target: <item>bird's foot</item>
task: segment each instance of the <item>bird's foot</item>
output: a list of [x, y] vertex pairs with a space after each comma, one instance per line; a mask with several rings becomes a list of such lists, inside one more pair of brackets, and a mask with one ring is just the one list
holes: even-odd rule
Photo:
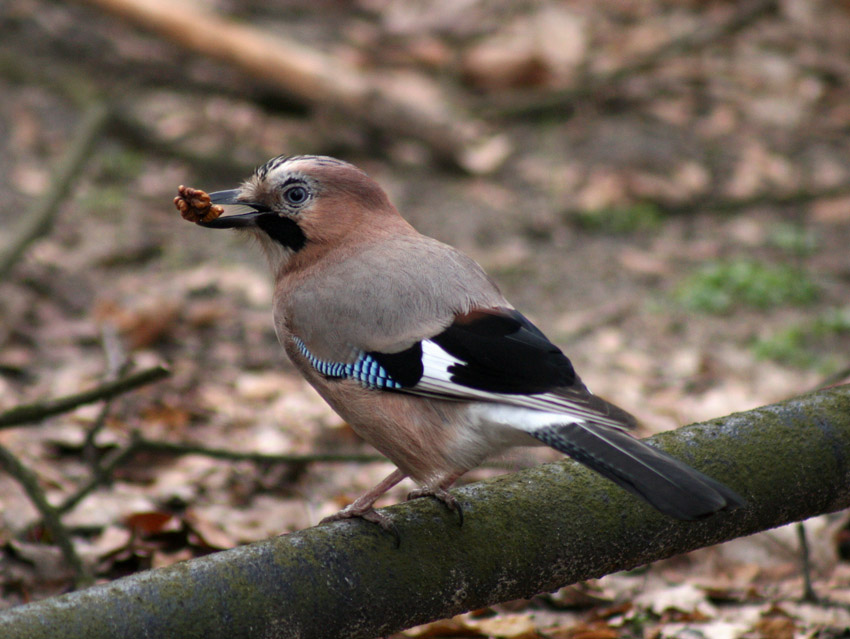
[[425, 497], [432, 497], [443, 503], [449, 510], [457, 513], [459, 521], [459, 525], [463, 526], [464, 517], [462, 508], [458, 501], [445, 489], [438, 487], [435, 488], [424, 487], [415, 489], [408, 493], [407, 500], [410, 500]]
[[354, 503], [338, 512], [322, 519], [320, 524], [354, 518], [359, 518], [376, 524], [395, 537], [396, 547], [400, 547], [401, 538], [397, 528], [390, 517], [375, 510], [371, 505], [365, 508], [354, 508]]

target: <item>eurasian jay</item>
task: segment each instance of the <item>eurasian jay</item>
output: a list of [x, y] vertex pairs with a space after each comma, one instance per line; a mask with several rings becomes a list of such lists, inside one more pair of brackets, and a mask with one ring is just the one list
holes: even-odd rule
[[[378, 184], [352, 164], [324, 156], [277, 156], [261, 166], [239, 188], [210, 194], [181, 186], [175, 203], [185, 218], [209, 228], [232, 228], [247, 231], [258, 237], [275, 277], [274, 318], [277, 337], [298, 370], [355, 432], [393, 462], [398, 468], [370, 491], [327, 520], [361, 517], [391, 530], [390, 519], [372, 508], [378, 497], [407, 476], [420, 484], [408, 497], [434, 496], [463, 516], [448, 488], [462, 475], [488, 457], [509, 447], [546, 444], [574, 458], [674, 518], [692, 520], [745, 503], [733, 490], [625, 432], [636, 423], [630, 414], [588, 391], [568, 358], [504, 298], [493, 281], [476, 262], [452, 247], [422, 235], [402, 218]], [[222, 205], [241, 205], [243, 212], [221, 217]]]

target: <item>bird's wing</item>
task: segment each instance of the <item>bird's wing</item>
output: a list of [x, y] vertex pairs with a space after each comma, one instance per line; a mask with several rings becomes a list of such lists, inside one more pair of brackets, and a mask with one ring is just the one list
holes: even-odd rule
[[478, 309], [456, 316], [453, 322], [439, 333], [412, 343], [409, 347], [391, 353], [362, 349], [347, 363], [328, 361], [315, 356], [305, 343], [296, 338], [296, 345], [317, 371], [329, 378], [354, 378], [368, 388], [416, 394], [440, 399], [494, 402], [564, 415], [570, 421], [588, 421], [618, 428], [631, 428], [636, 422], [631, 415], [589, 392], [575, 372], [569, 360], [544, 334], [519, 312], [509, 308]]
[[698, 519], [725, 508], [734, 508], [746, 502], [734, 491], [662, 451], [630, 436], [624, 429], [635, 425], [633, 416], [589, 392], [575, 372], [567, 357], [521, 314], [509, 307], [472, 311], [455, 318], [454, 322], [437, 335], [418, 341], [406, 349], [389, 354], [376, 351], [361, 352], [355, 363], [332, 369], [321, 363], [312, 364], [325, 375], [355, 379], [371, 390], [409, 393], [442, 399], [480, 402], [471, 410], [486, 422], [511, 426], [568, 455], [639, 496], [664, 513], [683, 520]]
[[[450, 399], [489, 401], [563, 414], [577, 420], [584, 420], [620, 428], [632, 428], [635, 424], [634, 418], [624, 411], [591, 393], [581, 381], [568, 358], [543, 333], [518, 311], [507, 308], [475, 310], [460, 316], [442, 332], [413, 346], [405, 357], [400, 352], [387, 359], [380, 354], [373, 354], [376, 360], [382, 363], [390, 375], [412, 370], [417, 355], [421, 363], [421, 374], [415, 384], [402, 387], [408, 392]], [[414, 377], [408, 372], [408, 384]]]

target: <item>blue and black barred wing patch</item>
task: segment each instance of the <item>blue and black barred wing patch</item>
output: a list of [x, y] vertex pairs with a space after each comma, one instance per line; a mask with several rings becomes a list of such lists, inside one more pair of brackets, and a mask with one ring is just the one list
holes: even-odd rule
[[382, 390], [400, 390], [414, 386], [421, 378], [423, 369], [420, 342], [399, 353], [360, 352], [356, 360], [351, 363], [344, 363], [322, 360], [313, 355], [302, 341], [296, 337], [295, 342], [299, 350], [317, 371], [326, 378], [335, 379], [354, 379], [367, 388]]
[[636, 422], [631, 415], [589, 392], [575, 372], [569, 360], [538, 328], [514, 309], [500, 308], [473, 311], [461, 316], [439, 334], [415, 343], [407, 349], [391, 354], [363, 350], [352, 364], [326, 361], [313, 355], [301, 340], [295, 340], [301, 352], [318, 372], [329, 379], [354, 379], [366, 388], [410, 393], [445, 400], [496, 402], [564, 415], [567, 419], [601, 423], [617, 428], [632, 428]]

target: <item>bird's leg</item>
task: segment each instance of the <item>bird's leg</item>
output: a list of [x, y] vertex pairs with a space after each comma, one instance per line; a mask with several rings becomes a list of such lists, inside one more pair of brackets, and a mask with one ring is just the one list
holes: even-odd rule
[[394, 525], [389, 517], [376, 511], [373, 507], [374, 503], [386, 492], [407, 476], [401, 470], [397, 469], [374, 487], [338, 512], [322, 519], [320, 523], [324, 523], [357, 517], [377, 524], [385, 530], [393, 534], [398, 542], [400, 538]]
[[446, 490], [464, 473], [460, 472], [447, 475], [434, 482], [413, 490], [408, 493], [407, 500], [430, 496], [440, 501], [450, 510], [457, 513], [459, 521], [459, 525], [462, 526], [464, 518], [462, 508], [455, 498]]

